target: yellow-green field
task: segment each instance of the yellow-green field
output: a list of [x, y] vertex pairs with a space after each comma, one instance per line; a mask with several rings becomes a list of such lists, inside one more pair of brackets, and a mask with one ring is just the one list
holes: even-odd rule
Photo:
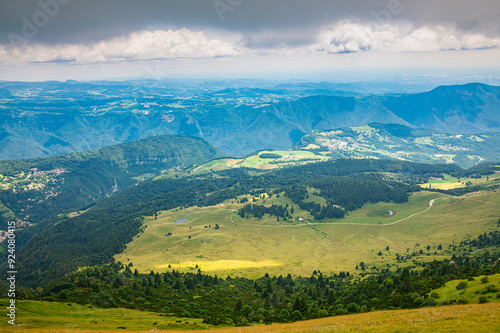
[[[405, 255], [424, 250], [424, 253], [411, 259], [422, 261], [438, 260], [451, 257], [447, 245], [497, 229], [497, 223], [500, 212], [500, 191], [488, 193], [484, 191], [467, 197], [455, 198], [432, 192], [413, 193], [408, 203], [401, 204], [387, 203], [370, 204], [340, 220], [313, 221], [307, 213], [295, 207], [294, 220], [283, 222], [267, 215], [260, 220], [253, 218], [242, 218], [235, 213], [243, 204], [227, 201], [222, 205], [207, 207], [193, 207], [182, 210], [176, 209], [161, 212], [157, 219], [146, 217], [144, 223], [147, 227], [144, 232], [137, 235], [124, 252], [115, 256], [116, 260], [126, 263], [133, 262], [135, 268], [142, 272], [153, 270], [163, 272], [170, 268], [183, 271], [196, 271], [196, 264], [203, 271], [222, 276], [230, 274], [234, 276], [260, 277], [266, 273], [277, 275], [290, 273], [294, 275], [308, 275], [317, 268], [328, 274], [344, 271], [355, 273], [355, 267], [360, 261], [376, 265], [378, 269], [397, 265], [396, 254]], [[257, 200], [257, 203], [267, 205], [274, 203], [292, 205], [288, 198], [283, 196]], [[174, 222], [184, 217], [189, 221], [180, 225]], [[434, 254], [439, 244], [443, 244], [443, 250]], [[432, 246], [430, 252], [425, 249], [426, 245]], [[433, 199], [433, 206], [429, 208], [429, 202]], [[388, 210], [394, 211], [393, 215], [389, 216]], [[215, 224], [221, 227], [215, 231]], [[299, 217], [306, 219], [299, 222]]]
[[[304, 160], [309, 159], [313, 159], [316, 161], [326, 160], [330, 158], [321, 155], [317, 155], [312, 152], [303, 150], [287, 150], [283, 151], [265, 151], [259, 152], [259, 154], [247, 157], [240, 165], [244, 167], [264, 169], [278, 168], [278, 165], [282, 165], [299, 164]], [[261, 155], [266, 153], [270, 153], [282, 156], [283, 157], [275, 159], [265, 158], [260, 158]], [[269, 163], [274, 161], [278, 164]]]
[[[190, 169], [191, 174], [199, 174], [209, 172], [214, 172], [237, 167], [242, 167], [267, 170], [278, 168], [285, 165], [293, 165], [307, 163], [313, 161], [329, 160], [329, 158], [322, 155], [317, 155], [310, 151], [304, 150], [283, 150], [279, 151], [269, 150], [261, 151], [257, 154], [242, 158], [237, 159], [233, 158], [226, 158], [210, 161], [191, 170]], [[270, 153], [281, 156], [281, 158], [261, 158], [260, 155]], [[176, 172], [177, 176], [183, 176], [189, 174], [185, 172]], [[169, 178], [173, 175], [171, 174], [160, 177], [165, 177]]]
[[449, 189], [465, 187], [468, 182], [472, 183], [474, 185], [497, 179], [500, 179], [500, 173], [495, 173], [488, 176], [483, 176], [480, 178], [461, 178], [458, 181], [457, 178], [449, 176], [450, 175], [445, 175], [444, 179], [438, 180], [440, 179], [435, 179], [431, 180], [427, 183], [419, 185], [423, 188], [430, 188], [447, 190]]
[[187, 332], [197, 328], [209, 333], [252, 333], [269, 332], [273, 333], [292, 332], [446, 332], [497, 332], [500, 325], [500, 303], [459, 305], [406, 310], [380, 311], [318, 319], [285, 324], [278, 324], [228, 328], [214, 328], [200, 323], [200, 319], [183, 319], [161, 316], [153, 313], [134, 310], [118, 309], [96, 309], [69, 303], [18, 301], [16, 327], [10, 326], [5, 319], [0, 322], [0, 331], [5, 332], [31, 332], [41, 333], [76, 332], [80, 333], [95, 332], [110, 333], [129, 332]]
[[219, 159], [208, 162], [194, 169], [193, 170], [194, 173], [200, 173], [210, 171], [214, 171], [214, 172], [223, 170], [234, 167], [239, 163], [243, 161], [243, 159], [237, 159], [228, 158], [224, 159]]
[[[479, 298], [482, 296], [486, 297], [488, 302], [500, 302], [500, 274], [487, 276], [487, 281], [481, 281], [486, 276], [475, 277], [473, 281], [463, 280], [454, 280], [447, 283], [443, 287], [436, 289], [429, 293], [429, 295], [435, 293], [436, 298], [436, 302], [448, 302], [451, 300], [457, 301], [461, 299], [467, 301], [467, 303], [479, 303]], [[460, 282], [464, 282], [468, 285], [463, 289], [457, 290], [457, 286]]]

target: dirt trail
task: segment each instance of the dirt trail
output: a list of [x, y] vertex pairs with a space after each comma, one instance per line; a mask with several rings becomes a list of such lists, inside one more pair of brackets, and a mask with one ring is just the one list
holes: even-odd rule
[[[371, 226], [382, 227], [394, 225], [426, 212], [432, 207], [436, 199], [429, 200], [429, 206], [424, 210], [413, 214], [407, 217], [394, 222], [383, 224], [378, 224], [356, 223], [337, 223], [333, 222], [329, 223], [316, 223], [315, 226], [324, 225], [348, 225], [367, 226]], [[233, 225], [252, 226], [264, 227], [279, 228], [299, 227], [302, 226], [311, 226], [308, 222], [302, 224], [286, 225], [271, 225], [249, 224], [238, 224], [233, 221], [231, 215], [230, 218]]]

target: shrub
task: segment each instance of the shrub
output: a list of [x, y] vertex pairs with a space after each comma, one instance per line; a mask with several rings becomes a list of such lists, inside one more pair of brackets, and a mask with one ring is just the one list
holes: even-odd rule
[[350, 303], [349, 305], [348, 303], [347, 310], [349, 312], [359, 312], [359, 306], [355, 303]]
[[479, 298], [479, 302], [480, 304], [487, 303], [487, 297], [484, 296], [480, 296]]
[[291, 320], [296, 321], [297, 321], [302, 319], [302, 315], [300, 311], [299, 310], [295, 310], [291, 313], [290, 318]]
[[[318, 313], [318, 316], [322, 318], [323, 317], [327, 317], [329, 315], [327, 311], [323, 309], [324, 310], [320, 310]], [[293, 316], [293, 313], [292, 314]]]
[[290, 317], [290, 313], [286, 309], [282, 309], [279, 315], [279, 318], [283, 321], [289, 318]]
[[418, 296], [420, 297], [416, 297], [413, 301], [413, 304], [416, 306], [422, 306], [422, 304], [424, 301], [425, 300], [423, 296]]
[[456, 287], [457, 290], [459, 290], [467, 288], [467, 284], [468, 286], [467, 282], [463, 281], [462, 281], [458, 283]]
[[347, 310], [343, 309], [344, 308], [340, 308], [335, 310], [335, 315], [344, 315], [348, 313]]
[[481, 283], [484, 283], [482, 284], [487, 283], [489, 282], [489, 278], [487, 276], [483, 276], [485, 277], [481, 278]]
[[487, 291], [492, 293], [494, 292], [498, 292], [498, 288], [495, 285], [491, 284], [489, 285], [488, 285], [486, 289], [487, 289]]
[[457, 302], [459, 304], [467, 304], [468, 302], [467, 300], [463, 298], [459, 298]]
[[245, 317], [249, 317], [249, 315], [253, 312], [253, 308], [249, 305], [246, 305], [242, 307], [240, 311], [241, 311], [241, 314]]

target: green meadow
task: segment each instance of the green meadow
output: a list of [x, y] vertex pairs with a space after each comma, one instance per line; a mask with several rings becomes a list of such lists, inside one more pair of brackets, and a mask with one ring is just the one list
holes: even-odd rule
[[[124, 332], [129, 331], [163, 330], [167, 329], [172, 330], [205, 329], [211, 326], [202, 323], [202, 319], [180, 318], [161, 315], [157, 313], [120, 308], [108, 309], [97, 308], [89, 305], [81, 305], [73, 303], [67, 303], [40, 301], [28, 301], [18, 300], [16, 304], [16, 327], [7, 323], [8, 317], [0, 321], [0, 332], [45, 332], [116, 331]], [[1, 307], [5, 309], [8, 304], [9, 300], [0, 298]]]
[[[240, 217], [236, 212], [243, 204], [229, 200], [220, 205], [163, 211], [157, 218], [147, 216], [144, 221], [145, 230], [134, 238], [127, 246], [124, 252], [115, 256], [116, 260], [126, 263], [133, 262], [135, 268], [142, 272], [153, 270], [163, 272], [171, 268], [186, 272], [195, 271], [199, 268], [206, 273], [257, 278], [267, 273], [277, 275], [290, 273], [294, 275], [308, 275], [316, 268], [328, 274], [344, 271], [356, 273], [355, 266], [361, 262], [369, 263], [370, 268], [376, 270], [383, 268], [408, 265], [408, 262], [397, 262], [397, 255], [405, 257], [411, 261], [428, 261], [449, 258], [452, 254], [451, 246], [465, 239], [497, 229], [500, 198], [500, 190], [490, 193], [484, 192], [464, 197], [453, 197], [431, 192], [413, 193], [408, 203], [398, 204], [381, 202], [367, 205], [342, 219], [314, 221], [309, 214], [295, 207], [294, 220], [281, 221], [266, 214], [262, 219]], [[271, 198], [255, 198], [259, 204], [268, 205], [275, 203], [294, 205], [283, 195], [277, 198], [274, 194]], [[174, 223], [182, 217], [187, 219], [187, 223]], [[433, 206], [429, 207], [429, 202], [434, 199]]]

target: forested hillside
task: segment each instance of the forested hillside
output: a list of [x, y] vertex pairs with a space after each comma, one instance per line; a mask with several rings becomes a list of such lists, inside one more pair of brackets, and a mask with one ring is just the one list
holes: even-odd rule
[[[0, 176], [2, 180], [0, 191], [0, 205], [4, 207], [0, 212], [0, 229], [6, 230], [6, 223], [10, 220], [18, 220], [18, 227], [34, 225], [28, 232], [36, 233], [47, 224], [45, 220], [56, 214], [66, 213], [84, 209], [90, 205], [95, 204], [99, 199], [120, 191], [132, 185], [160, 174], [161, 172], [189, 166], [223, 156], [224, 153], [200, 139], [187, 136], [176, 136], [164, 135], [130, 142], [104, 148], [98, 151], [90, 151], [37, 159], [0, 161]], [[22, 238], [19, 245], [24, 244]]]

